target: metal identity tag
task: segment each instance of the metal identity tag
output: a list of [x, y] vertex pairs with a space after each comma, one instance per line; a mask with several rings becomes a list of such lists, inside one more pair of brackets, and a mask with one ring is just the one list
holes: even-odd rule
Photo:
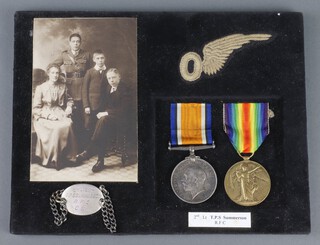
[[54, 217], [54, 222], [57, 226], [61, 226], [67, 219], [67, 214], [70, 213], [76, 215], [83, 216], [90, 215], [95, 213], [101, 209], [102, 214], [103, 222], [106, 228], [112, 233], [116, 232], [116, 227], [117, 227], [115, 215], [111, 198], [108, 191], [104, 186], [105, 185], [100, 185], [99, 188], [89, 184], [76, 184], [71, 186], [64, 190], [64, 189], [53, 192], [49, 200], [52, 213]]
[[88, 184], [76, 184], [69, 187], [64, 190], [61, 197], [66, 199], [66, 207], [69, 213], [76, 215], [83, 216], [90, 215], [95, 213], [100, 210], [102, 206], [100, 201], [104, 198], [102, 192], [96, 187], [92, 185]]

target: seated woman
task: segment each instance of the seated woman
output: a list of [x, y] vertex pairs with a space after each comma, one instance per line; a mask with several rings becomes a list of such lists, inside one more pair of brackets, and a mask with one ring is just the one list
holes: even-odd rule
[[52, 167], [58, 170], [62, 168], [64, 162], [75, 157], [76, 153], [76, 142], [72, 126], [72, 121], [70, 117], [72, 112], [73, 100], [68, 94], [66, 85], [60, 79], [60, 67], [55, 64], [50, 64], [47, 68], [47, 73], [48, 77], [47, 81], [36, 87], [33, 104], [33, 122], [35, 131], [37, 135], [37, 142], [35, 155], [41, 158], [42, 165], [48, 167]]

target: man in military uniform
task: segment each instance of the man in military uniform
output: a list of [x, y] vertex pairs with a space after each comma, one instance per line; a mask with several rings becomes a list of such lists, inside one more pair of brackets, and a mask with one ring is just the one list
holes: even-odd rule
[[80, 151], [82, 150], [81, 142], [83, 142], [84, 131], [83, 120], [83, 108], [82, 104], [81, 91], [85, 73], [91, 66], [91, 60], [90, 53], [85, 51], [80, 48], [81, 44], [81, 36], [77, 33], [72, 33], [69, 38], [69, 43], [70, 49], [63, 51], [59, 57], [53, 62], [61, 66], [62, 66], [62, 70], [65, 75], [66, 83], [68, 90], [68, 92], [74, 101], [73, 119], [74, 125], [74, 129], [76, 136], [78, 140]]

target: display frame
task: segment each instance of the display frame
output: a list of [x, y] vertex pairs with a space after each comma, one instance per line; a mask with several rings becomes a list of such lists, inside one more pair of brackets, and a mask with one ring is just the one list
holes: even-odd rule
[[[57, 190], [66, 188], [73, 183], [55, 182], [29, 182], [30, 125], [31, 105], [24, 103], [31, 100], [32, 63], [32, 23], [34, 18], [75, 17], [135, 17], [138, 21], [138, 122], [139, 134], [139, 171], [138, 183], [104, 183], [110, 192], [117, 217], [119, 234], [182, 233], [308, 233], [310, 229], [310, 221], [307, 154], [303, 40], [303, 28], [302, 15], [298, 13], [117, 13], [95, 12], [17, 12], [15, 22], [15, 47], [13, 125], [12, 192], [11, 232], [21, 234], [102, 234], [106, 232], [98, 215], [83, 217], [70, 216], [67, 222], [60, 227], [56, 227], [48, 204], [51, 193]], [[271, 101], [271, 107], [275, 113], [275, 119], [270, 125], [271, 133], [262, 147], [256, 153], [256, 159], [267, 164], [273, 185], [269, 198], [258, 206], [246, 208], [238, 206], [227, 197], [221, 183], [228, 168], [239, 159], [222, 129], [222, 102], [232, 102], [249, 101]], [[192, 205], [180, 202], [170, 189], [170, 174], [175, 166], [187, 153], [172, 153], [167, 150], [169, 118], [161, 115], [168, 115], [169, 110], [167, 104], [171, 102], [205, 102], [213, 104], [214, 131], [213, 136], [216, 142], [216, 149], [210, 152], [206, 150], [199, 154], [213, 164], [217, 171], [218, 185], [216, 192], [211, 199], [202, 204]], [[204, 75], [192, 84], [183, 80], [179, 72], [179, 62], [183, 54], [191, 50], [200, 54], [204, 45], [212, 40], [240, 32], [245, 33], [271, 33], [274, 38], [265, 44], [253, 45], [237, 52], [227, 63], [225, 68], [215, 77]], [[252, 219], [251, 228], [188, 228], [188, 212], [250, 212]], [[175, 23], [167, 26], [163, 23]], [[208, 27], [215, 26], [215, 31]], [[37, 208], [33, 205], [36, 199]]]

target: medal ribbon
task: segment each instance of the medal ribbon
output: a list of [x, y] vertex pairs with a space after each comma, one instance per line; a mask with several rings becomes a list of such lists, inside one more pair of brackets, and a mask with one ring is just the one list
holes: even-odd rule
[[211, 104], [201, 103], [172, 103], [171, 106], [170, 116], [171, 126], [171, 146], [190, 145], [208, 145], [213, 143], [212, 136]]
[[253, 153], [257, 150], [264, 140], [269, 133], [269, 115], [268, 117], [269, 103], [226, 103], [223, 105], [224, 119], [224, 131], [228, 136], [235, 149], [240, 153]]

